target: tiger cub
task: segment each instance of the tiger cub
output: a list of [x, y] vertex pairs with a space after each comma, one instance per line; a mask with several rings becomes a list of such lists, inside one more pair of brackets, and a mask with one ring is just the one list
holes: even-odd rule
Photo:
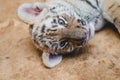
[[31, 38], [38, 49], [43, 50], [42, 59], [45, 66], [51, 68], [56, 66], [57, 65], [62, 61], [63, 55], [71, 52], [85, 45], [94, 35], [96, 30], [100, 30], [103, 26], [104, 25], [106, 20], [114, 24], [120, 33], [120, 0], [55, 0], [51, 2], [42, 3], [38, 2], [31, 4], [33, 3], [26, 3], [19, 6], [17, 13], [20, 19], [30, 25], [29, 29], [30, 31]]

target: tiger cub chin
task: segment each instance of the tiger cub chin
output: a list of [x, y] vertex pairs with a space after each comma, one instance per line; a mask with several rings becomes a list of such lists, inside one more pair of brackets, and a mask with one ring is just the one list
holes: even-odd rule
[[17, 13], [20, 19], [24, 21], [26, 23], [30, 25], [29, 29], [30, 31], [31, 38], [38, 49], [43, 50], [42, 59], [45, 66], [50, 68], [54, 67], [59, 64], [62, 60], [62, 55], [69, 53], [83, 46], [93, 37], [96, 30], [100, 30], [103, 26], [105, 24], [105, 20], [106, 20], [114, 24], [120, 33], [120, 0], [56, 0], [49, 3], [41, 3], [37, 2], [32, 4], [33, 3], [26, 3], [19, 6]]

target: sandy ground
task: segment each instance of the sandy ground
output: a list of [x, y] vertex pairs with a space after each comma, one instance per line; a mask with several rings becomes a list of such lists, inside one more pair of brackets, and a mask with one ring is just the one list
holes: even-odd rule
[[100, 31], [101, 32], [97, 32], [93, 39], [89, 41], [89, 43], [84, 47], [80, 53], [80, 54], [72, 56], [66, 57], [64, 59], [61, 64], [52, 69], [49, 69], [45, 67], [42, 63], [41, 58], [41, 54], [42, 52], [36, 49], [31, 40], [29, 35], [28, 26], [19, 20], [16, 14], [17, 7], [22, 3], [26, 2], [30, 2], [41, 1], [39, 0], [0, 0], [0, 80], [120, 80], [120, 35], [114, 30], [108, 26]]

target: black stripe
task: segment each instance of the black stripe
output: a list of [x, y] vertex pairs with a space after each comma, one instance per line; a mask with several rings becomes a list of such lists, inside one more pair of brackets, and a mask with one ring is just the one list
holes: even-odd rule
[[32, 36], [32, 30], [34, 25], [33, 24], [29, 26], [29, 32]]
[[41, 31], [41, 32], [45, 32], [45, 27], [47, 26], [43, 25]]
[[49, 48], [48, 45], [44, 44], [44, 47]]
[[39, 45], [39, 42], [35, 39], [33, 39], [34, 42], [38, 45]]
[[32, 23], [29, 27], [31, 28], [29, 29], [33, 29], [33, 25], [34, 26]]
[[37, 38], [37, 34], [35, 34], [33, 36], [35, 40]]
[[98, 0], [96, 0], [97, 7], [98, 5], [99, 7], [99, 3]]
[[107, 9], [111, 9], [114, 5], [115, 7], [115, 3], [114, 3]]
[[116, 22], [118, 18], [117, 17], [113, 19], [115, 20], [112, 21]]
[[112, 12], [113, 13], [117, 12], [116, 11], [116, 10], [120, 10], [120, 9], [117, 8], [120, 8], [120, 5], [118, 5], [116, 6], [115, 4], [115, 8], [113, 5], [114, 9]]
[[53, 28], [58, 27], [58, 25], [52, 25]]
[[92, 8], [96, 9], [98, 8], [94, 6], [90, 1], [86, 0], [82, 0], [80, 1], [84, 1], [89, 4]]
[[56, 18], [55, 20], [54, 18], [52, 23], [57, 23]]
[[33, 37], [34, 37], [33, 40], [38, 46], [39, 44], [39, 42], [37, 40], [37, 34], [34, 34]]

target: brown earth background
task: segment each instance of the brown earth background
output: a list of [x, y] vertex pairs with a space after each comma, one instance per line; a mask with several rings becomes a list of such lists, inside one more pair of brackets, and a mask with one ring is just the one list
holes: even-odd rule
[[42, 64], [41, 55], [42, 52], [36, 49], [36, 48], [33, 44], [30, 38], [28, 29], [28, 25], [19, 20], [16, 14], [17, 9], [20, 4], [27, 2], [33, 2], [40, 1], [44, 2], [41, 0], [0, 0], [0, 80], [120, 80], [120, 35], [108, 25], [103, 29], [95, 34], [94, 38], [89, 41], [89, 42], [82, 50], [79, 54], [73, 56], [65, 57], [61, 63], [53, 69], [49, 69], [47, 68]]

